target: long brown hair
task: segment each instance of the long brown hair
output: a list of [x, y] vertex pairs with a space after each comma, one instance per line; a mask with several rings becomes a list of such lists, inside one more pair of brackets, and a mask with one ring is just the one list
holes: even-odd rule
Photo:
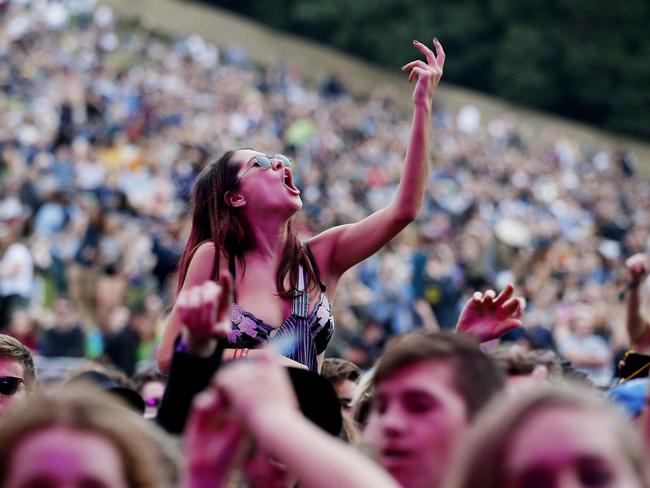
[[[200, 245], [206, 242], [213, 242], [215, 250], [215, 258], [211, 278], [217, 280], [222, 255], [228, 258], [236, 258], [245, 272], [244, 254], [254, 246], [254, 237], [248, 224], [240, 214], [240, 209], [231, 206], [226, 203], [225, 194], [236, 188], [232, 183], [236, 180], [239, 166], [231, 163], [232, 156], [242, 148], [228, 151], [219, 158], [211, 157], [197, 178], [192, 189], [190, 210], [192, 217], [191, 232], [180, 261], [177, 294], [181, 290], [192, 258]], [[307, 272], [306, 289], [312, 290], [318, 282], [318, 276], [310, 261], [306, 256], [296, 235], [292, 217], [287, 223], [287, 238], [276, 277], [276, 286], [281, 298], [293, 298], [298, 280], [298, 265], [302, 264]], [[284, 284], [289, 275], [289, 287]]]

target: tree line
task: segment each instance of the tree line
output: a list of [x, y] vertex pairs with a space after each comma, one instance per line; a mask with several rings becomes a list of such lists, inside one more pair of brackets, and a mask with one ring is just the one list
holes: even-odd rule
[[541, 110], [580, 120], [607, 130], [639, 137], [650, 137], [650, 36], [645, 35], [645, 28], [650, 22], [650, 3], [646, 0], [528, 0], [524, 2], [506, 0], [325, 0], [201, 0], [250, 17], [268, 26], [322, 42], [372, 62], [392, 68], [403, 65], [414, 56], [408, 39], [427, 41], [434, 35], [441, 40], [447, 53], [444, 77], [447, 81]]

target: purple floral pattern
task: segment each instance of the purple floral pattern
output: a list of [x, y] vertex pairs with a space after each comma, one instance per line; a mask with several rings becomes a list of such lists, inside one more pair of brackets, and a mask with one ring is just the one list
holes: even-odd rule
[[233, 304], [232, 311], [232, 315], [233, 329], [229, 332], [228, 337], [229, 341], [232, 343], [236, 342], [242, 334], [244, 334], [252, 338], [256, 338], [258, 335], [256, 322], [252, 319], [244, 315], [242, 310], [235, 304]]
[[331, 308], [327, 296], [323, 294], [321, 302], [318, 308], [316, 314], [317, 319], [318, 317], [319, 324], [321, 327], [325, 326], [330, 319], [331, 315]]

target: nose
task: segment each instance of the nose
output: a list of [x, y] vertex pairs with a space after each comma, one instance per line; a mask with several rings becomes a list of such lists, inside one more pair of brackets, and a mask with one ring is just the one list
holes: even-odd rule
[[572, 469], [571, 468], [567, 468], [558, 473], [555, 482], [554, 488], [584, 488], [587, 486], [581, 482], [579, 474]]
[[272, 162], [273, 169], [275, 170], [284, 168], [284, 162], [279, 158], [277, 158], [274, 156], [270, 158]]
[[379, 421], [384, 432], [388, 435], [397, 435], [405, 430], [407, 422], [399, 407], [396, 405], [394, 406], [390, 406], [380, 417]]

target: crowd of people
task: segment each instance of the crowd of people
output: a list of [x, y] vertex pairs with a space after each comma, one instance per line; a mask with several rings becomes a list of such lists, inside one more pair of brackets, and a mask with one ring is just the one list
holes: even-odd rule
[[[271, 66], [254, 66], [242, 50], [232, 46], [217, 47], [195, 36], [166, 40], [146, 30], [120, 24], [107, 7], [92, 8], [93, 2], [7, 2], [1, 13], [2, 88], [0, 136], [2, 183], [0, 214], [4, 268], [17, 261], [24, 271], [15, 279], [2, 278], [3, 327], [8, 327], [7, 308], [27, 304], [28, 315], [16, 317], [15, 332], [37, 350], [42, 332], [56, 325], [55, 301], [62, 296], [80, 317], [88, 354], [95, 357], [113, 349], [131, 349], [121, 360], [131, 372], [135, 362], [151, 359], [161, 332], [162, 312], [174, 299], [177, 263], [188, 236], [186, 215], [190, 189], [208, 155], [239, 147], [258, 147], [270, 152], [284, 152], [297, 162], [293, 172], [305, 206], [297, 224], [299, 235], [308, 236], [332, 226], [356, 220], [384, 206], [396, 193], [410, 122], [381, 86], [364, 101], [353, 99], [341, 83], [310, 85], [299, 70], [285, 61]], [[606, 377], [625, 343], [623, 304], [613, 300], [625, 286], [624, 257], [647, 250], [650, 215], [648, 180], [635, 177], [634, 158], [623, 150], [584, 146], [555, 134], [552, 127], [539, 134], [526, 134], [525, 124], [508, 114], [486, 122], [470, 104], [454, 114], [437, 100], [432, 120], [431, 164], [424, 204], [417, 220], [382, 252], [347, 272], [340, 284], [334, 311], [338, 324], [331, 351], [368, 368], [388, 336], [421, 327], [446, 329], [454, 326], [463, 302], [473, 290], [516, 282], [527, 301], [526, 335], [513, 340], [545, 342], [568, 356], [580, 355], [577, 328], [590, 337], [601, 358], [599, 375]], [[119, 335], [117, 348], [111, 345], [113, 335]]]
[[518, 487], [547, 486], [650, 487], [644, 443], [650, 442], [646, 371], [650, 340], [650, 182], [637, 174], [633, 155], [624, 150], [580, 145], [549, 128], [534, 134], [511, 113], [486, 121], [472, 104], [453, 112], [434, 94], [444, 63], [442, 44], [413, 42], [418, 59], [401, 68], [414, 87], [411, 121], [383, 85], [361, 101], [346, 91], [344, 79], [310, 80], [286, 60], [258, 66], [238, 46], [216, 46], [197, 36], [169, 38], [117, 19], [111, 9], [89, 0], [0, 1], [0, 485], [15, 488], [33, 486], [183, 487], [232, 486], [271, 487]]

